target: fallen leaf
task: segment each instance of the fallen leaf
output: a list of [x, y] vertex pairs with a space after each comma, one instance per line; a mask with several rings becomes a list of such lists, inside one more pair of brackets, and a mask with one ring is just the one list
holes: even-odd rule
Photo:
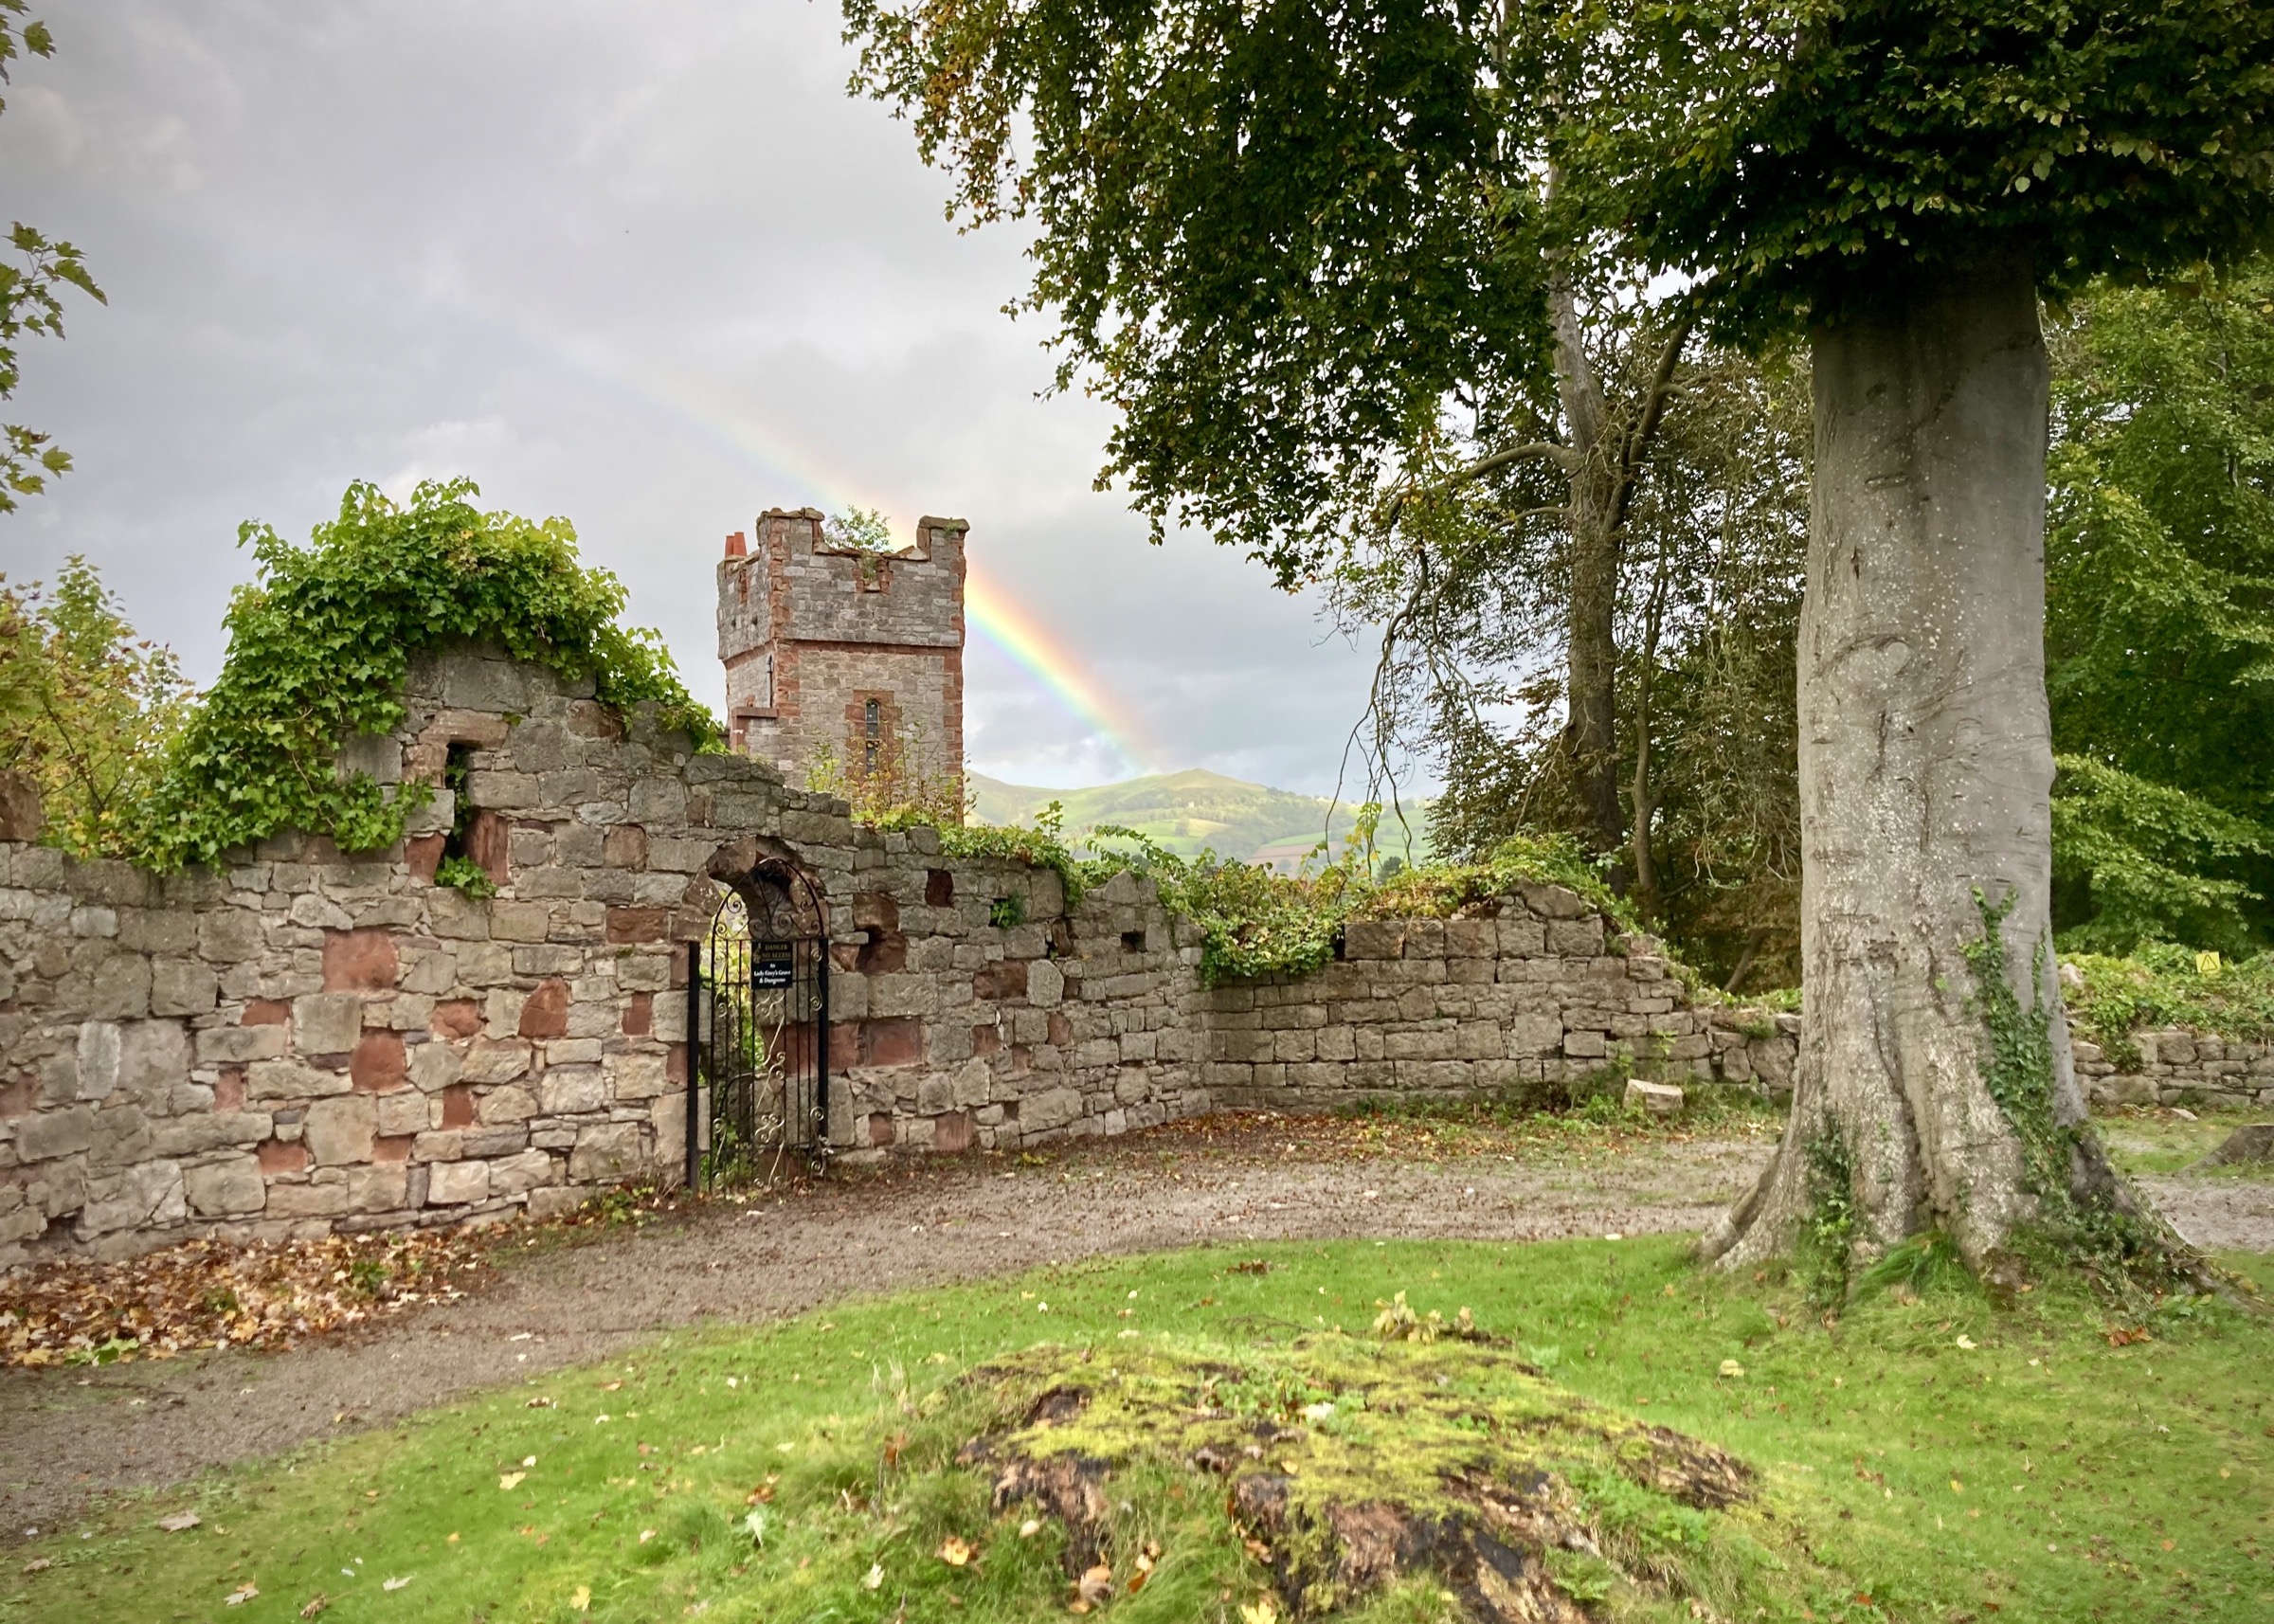
[[1020, 1538], [1030, 1539], [1040, 1531], [1042, 1525], [1038, 1519], [1030, 1518], [1023, 1522], [1019, 1530]]
[[1954, 1345], [1962, 1350], [1976, 1350], [1976, 1344], [1969, 1336], [1961, 1333], [1955, 1340]]
[[886, 1577], [881, 1563], [874, 1563], [862, 1579], [863, 1588], [873, 1592], [880, 1588]]
[[302, 1619], [314, 1618], [319, 1615], [328, 1609], [330, 1603], [327, 1594], [319, 1592], [311, 1597], [300, 1609], [298, 1615]]
[[35, 1573], [46, 1570], [52, 1565], [51, 1559], [43, 1557], [35, 1559], [24, 1565], [20, 1571], [26, 1574]]
[[412, 1576], [398, 1577], [390, 1577], [383, 1581], [383, 1591], [391, 1592], [406, 1587], [412, 1580]]
[[656, 1530], [649, 1528], [640, 1530], [637, 1543], [644, 1544], [655, 1537]]
[[623, 1383], [622, 1380], [619, 1380], [601, 1384], [599, 1390], [605, 1392], [614, 1392], [622, 1389]]
[[1275, 1624], [1277, 1615], [1272, 1598], [1268, 1595], [1261, 1597], [1253, 1604], [1243, 1604], [1237, 1609], [1242, 1624]]
[[253, 1581], [247, 1580], [237, 1589], [224, 1597], [225, 1605], [235, 1606], [258, 1597], [260, 1593]]
[[445, 1543], [454, 1544], [460, 1543], [460, 1536], [457, 1531], [453, 1531], [446, 1538]]
[[1112, 1591], [1112, 1570], [1110, 1564], [1101, 1562], [1087, 1569], [1075, 1582], [1079, 1599], [1093, 1606], [1101, 1605], [1110, 1598]]
[[526, 1472], [517, 1471], [511, 1472], [500, 1474], [498, 1481], [499, 1490], [510, 1490], [517, 1487], [525, 1478]]
[[571, 1594], [568, 1599], [568, 1606], [574, 1611], [581, 1613], [588, 1611], [590, 1603], [590, 1589], [588, 1585], [579, 1585]]
[[943, 1543], [936, 1553], [939, 1559], [953, 1567], [964, 1567], [969, 1563], [974, 1554], [973, 1547], [960, 1537], [949, 1536]]
[[171, 1533], [183, 1531], [199, 1526], [201, 1520], [199, 1514], [192, 1510], [184, 1510], [157, 1519], [155, 1525], [160, 1529]]
[[1727, 1378], [1742, 1378], [1745, 1374], [1745, 1369], [1740, 1362], [1733, 1358], [1728, 1358], [1720, 1362], [1719, 1375]]
[[556, 1407], [554, 1398], [540, 1396], [527, 1400], [524, 1407], [535, 1409], [549, 1409]]

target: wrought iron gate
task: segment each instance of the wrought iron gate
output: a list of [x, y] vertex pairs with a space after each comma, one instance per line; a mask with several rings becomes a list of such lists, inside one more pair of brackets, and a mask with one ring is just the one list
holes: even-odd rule
[[821, 900], [809, 880], [785, 865], [768, 864], [724, 899], [706, 936], [690, 944], [687, 983], [690, 1053], [685, 1175], [691, 1187], [764, 1176], [785, 1156], [803, 1156], [818, 1168], [825, 1160], [828, 1142], [828, 952]]

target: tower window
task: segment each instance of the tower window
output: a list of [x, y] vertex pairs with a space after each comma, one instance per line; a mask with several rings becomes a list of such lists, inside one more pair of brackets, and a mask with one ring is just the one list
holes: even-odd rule
[[864, 770], [872, 775], [876, 771], [879, 764], [882, 718], [880, 700], [872, 696], [865, 701], [863, 710], [864, 746]]

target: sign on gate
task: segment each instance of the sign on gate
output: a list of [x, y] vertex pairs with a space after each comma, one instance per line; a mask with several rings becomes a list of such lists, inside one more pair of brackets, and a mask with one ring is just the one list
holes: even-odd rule
[[786, 989], [793, 985], [796, 969], [796, 944], [789, 941], [769, 941], [751, 943], [750, 985], [754, 990]]

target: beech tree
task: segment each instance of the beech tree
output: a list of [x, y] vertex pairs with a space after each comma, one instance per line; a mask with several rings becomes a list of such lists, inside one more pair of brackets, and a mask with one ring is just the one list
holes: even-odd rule
[[950, 168], [971, 217], [1025, 216], [1035, 227], [1033, 305], [1054, 314], [1066, 369], [1121, 409], [1111, 455], [1157, 515], [1173, 502], [1297, 571], [1322, 517], [1382, 468], [1375, 449], [1425, 436], [1448, 399], [1497, 395], [1554, 366], [1553, 284], [1583, 264], [1640, 262], [1728, 341], [1804, 335], [1814, 366], [1814, 474], [1798, 659], [1805, 1038], [1787, 1139], [1760, 1183], [1706, 1239], [1706, 1254], [1739, 1267], [1784, 1249], [1832, 1180], [1856, 1263], [1936, 1228], [1979, 1271], [2000, 1272], [2031, 1227], [2103, 1252], [2150, 1243], [2084, 1120], [2049, 944], [2049, 747], [2043, 669], [2047, 364], [2039, 305], [2107, 274], [2138, 278], [2241, 253], [2274, 219], [2274, 0], [1576, 0], [1530, 7], [1441, 0], [844, 0], [866, 86], [912, 115], [923, 154]]

